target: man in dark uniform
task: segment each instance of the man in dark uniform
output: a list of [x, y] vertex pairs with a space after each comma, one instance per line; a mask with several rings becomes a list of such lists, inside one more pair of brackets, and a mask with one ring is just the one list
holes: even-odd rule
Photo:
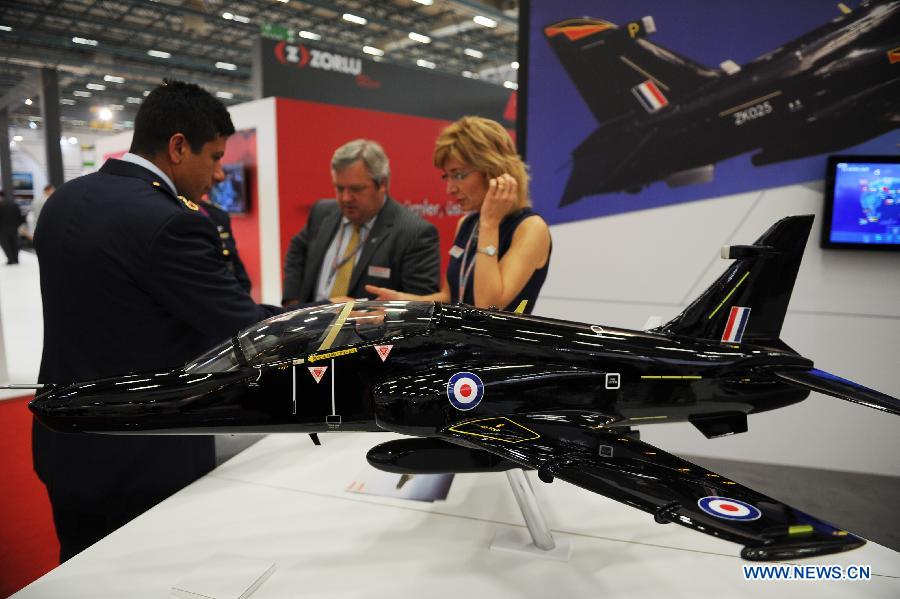
[[[195, 204], [223, 174], [220, 162], [234, 128], [225, 106], [197, 85], [169, 81], [151, 91], [137, 113], [131, 151], [119, 160], [109, 159], [98, 172], [72, 180], [59, 188], [43, 209], [34, 237], [39, 261], [44, 319], [44, 342], [39, 381], [62, 384], [143, 371], [155, 371], [180, 366], [241, 329], [278, 312], [278, 308], [255, 304], [226, 267], [217, 229]], [[35, 422], [33, 438], [35, 469], [48, 490], [64, 561], [210, 470], [214, 465], [214, 438], [185, 436], [149, 437], [54, 433]]]

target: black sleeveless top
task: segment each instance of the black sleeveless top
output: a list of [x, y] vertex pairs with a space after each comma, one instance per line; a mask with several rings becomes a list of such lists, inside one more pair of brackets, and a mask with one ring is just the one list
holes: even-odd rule
[[[451, 294], [451, 303], [461, 302], [474, 306], [474, 267], [469, 273], [465, 288], [464, 297], [460, 298], [460, 275], [463, 262], [468, 266], [476, 260], [478, 247], [477, 232], [480, 214], [476, 213], [465, 217], [457, 234], [452, 248], [446, 274]], [[529, 300], [524, 313], [531, 313], [541, 288], [545, 281], [549, 266], [549, 254], [547, 263], [534, 272], [521, 291], [508, 305], [499, 308], [506, 310], [514, 310], [522, 300]], [[504, 217], [499, 226], [498, 261], [509, 250], [516, 229], [522, 221], [536, 213], [528, 207], [517, 213]]]

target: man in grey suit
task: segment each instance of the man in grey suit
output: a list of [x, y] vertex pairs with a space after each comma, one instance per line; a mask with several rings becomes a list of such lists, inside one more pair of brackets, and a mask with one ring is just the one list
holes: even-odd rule
[[389, 197], [387, 192], [390, 176], [389, 161], [380, 145], [374, 141], [358, 139], [343, 145], [335, 151], [330, 165], [337, 199], [320, 200], [314, 205], [304, 228], [292, 239], [285, 261], [282, 304], [288, 307], [314, 302], [339, 301], [367, 296], [364, 288], [368, 284], [393, 288], [414, 294], [429, 294], [438, 291], [440, 271], [439, 239], [436, 227]]

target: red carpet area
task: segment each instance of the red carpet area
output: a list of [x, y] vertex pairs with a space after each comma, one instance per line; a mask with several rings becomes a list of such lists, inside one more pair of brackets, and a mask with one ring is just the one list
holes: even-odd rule
[[55, 536], [50, 506], [44, 486], [33, 472], [31, 450], [31, 434], [32, 418], [26, 404], [33, 396], [0, 401], [0, 462], [3, 474], [0, 489], [0, 597], [7, 597], [55, 567], [58, 563], [59, 546]]

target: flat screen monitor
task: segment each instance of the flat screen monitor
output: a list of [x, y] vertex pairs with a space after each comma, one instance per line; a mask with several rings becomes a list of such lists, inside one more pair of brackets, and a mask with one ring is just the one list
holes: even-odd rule
[[230, 213], [247, 213], [249, 208], [247, 193], [246, 174], [243, 164], [238, 163], [223, 165], [225, 179], [213, 186], [209, 193], [210, 201], [222, 209]]
[[828, 248], [882, 250], [900, 251], [900, 156], [859, 156], [839, 155], [829, 157], [826, 176], [825, 199], [821, 247]]
[[12, 176], [14, 193], [19, 194], [25, 193], [29, 194], [33, 193], [34, 188], [33, 177], [32, 173], [28, 172], [17, 172], [13, 171]]

